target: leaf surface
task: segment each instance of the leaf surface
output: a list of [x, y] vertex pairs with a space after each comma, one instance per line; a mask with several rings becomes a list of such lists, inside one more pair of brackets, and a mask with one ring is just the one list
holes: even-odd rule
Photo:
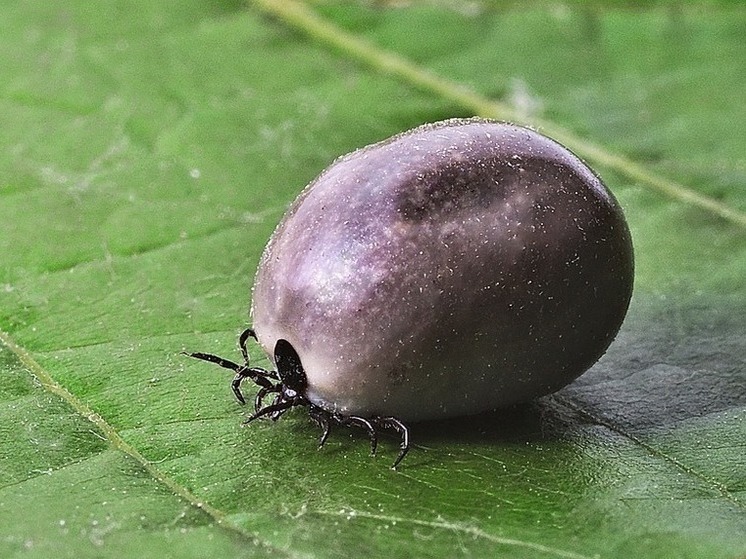
[[[0, 21], [3, 124], [0, 137], [0, 556], [7, 557], [389, 557], [738, 557], [746, 554], [746, 180], [745, 9], [727, 3], [618, 5], [484, 3], [418, 4], [396, 9], [349, 3], [239, 2], [73, 2], [10, 3]], [[627, 321], [609, 352], [591, 371], [555, 395], [518, 408], [471, 418], [413, 426], [414, 447], [398, 471], [389, 470], [397, 440], [386, 437], [372, 459], [363, 432], [336, 430], [322, 451], [316, 451], [317, 429], [300, 409], [280, 421], [241, 426], [244, 411], [231, 398], [228, 375], [180, 355], [179, 351], [210, 351], [236, 360], [235, 338], [247, 322], [251, 282], [262, 248], [287, 206], [303, 187], [337, 156], [424, 122], [475, 114], [518, 120], [557, 137], [595, 166], [625, 208], [636, 247], [636, 291]], [[251, 349], [255, 364], [271, 365], [255, 347]]]

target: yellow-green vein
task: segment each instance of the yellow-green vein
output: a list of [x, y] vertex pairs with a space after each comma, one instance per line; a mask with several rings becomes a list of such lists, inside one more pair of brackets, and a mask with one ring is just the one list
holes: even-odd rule
[[200, 499], [193, 493], [172, 479], [144, 456], [134, 447], [125, 441], [113, 426], [109, 424], [106, 420], [54, 379], [32, 356], [26, 349], [16, 344], [8, 333], [0, 330], [0, 343], [6, 346], [17, 358], [24, 367], [36, 378], [43, 388], [59, 397], [74, 409], [78, 414], [94, 424], [99, 431], [113, 447], [134, 459], [149, 475], [167, 488], [175, 495], [209, 515], [217, 524], [243, 538], [247, 538], [254, 545], [263, 547], [274, 552], [278, 551], [230, 520], [225, 513]]
[[581, 157], [614, 170], [636, 182], [655, 189], [670, 197], [706, 210], [746, 229], [746, 214], [703, 194], [649, 170], [624, 155], [616, 154], [593, 142], [583, 139], [567, 129], [550, 121], [535, 119], [527, 121], [505, 104], [485, 97], [464, 86], [437, 75], [396, 54], [375, 46], [323, 19], [303, 3], [292, 0], [253, 0], [256, 7], [279, 18], [287, 24], [303, 31], [313, 39], [336, 48], [383, 73], [391, 75], [409, 84], [454, 102], [482, 117], [505, 120], [537, 128], [568, 147]]
[[564, 559], [591, 559], [590, 556], [572, 552], [529, 541], [497, 536], [486, 532], [476, 527], [460, 523], [449, 522], [441, 518], [432, 521], [428, 521], [356, 511], [351, 509], [337, 511], [327, 511], [323, 510], [315, 511], [319, 514], [346, 518], [351, 521], [357, 518], [378, 520], [396, 524], [408, 524], [465, 534], [474, 538], [483, 539], [492, 543], [512, 548], [521, 548], [529, 550], [534, 554], [548, 555]]

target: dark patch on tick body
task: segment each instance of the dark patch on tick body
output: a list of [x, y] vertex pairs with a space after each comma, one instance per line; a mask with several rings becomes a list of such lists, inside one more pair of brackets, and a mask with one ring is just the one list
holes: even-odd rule
[[511, 167], [493, 162], [481, 163], [469, 169], [464, 169], [463, 161], [455, 162], [447, 162], [444, 166], [435, 168], [419, 173], [411, 180], [403, 184], [400, 192], [397, 197], [396, 205], [404, 220], [417, 221], [432, 219], [457, 219], [459, 213], [487, 212], [504, 198], [503, 194], [510, 191], [510, 183], [515, 182], [518, 172]]

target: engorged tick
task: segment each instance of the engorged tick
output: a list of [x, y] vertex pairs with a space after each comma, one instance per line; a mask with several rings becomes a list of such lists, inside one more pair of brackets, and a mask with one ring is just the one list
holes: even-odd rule
[[[322, 445], [334, 424], [366, 429], [375, 453], [378, 429], [397, 430], [402, 442], [394, 468], [409, 450], [409, 432], [404, 422], [469, 415], [526, 401], [559, 390], [594, 364], [606, 350], [622, 324], [632, 293], [634, 263], [630, 234], [619, 205], [592, 170], [563, 146], [527, 128], [477, 118], [451, 120], [425, 125], [339, 158], [305, 189], [289, 209], [267, 245], [258, 269], [252, 296], [253, 325], [238, 340], [245, 363], [240, 365], [207, 353], [188, 354], [234, 370], [233, 391], [242, 403], [240, 382], [249, 377], [259, 387], [250, 421], [263, 416], [276, 420], [291, 407], [308, 406], [310, 416], [322, 427]], [[276, 372], [250, 366], [245, 341], [253, 336], [274, 360]]]

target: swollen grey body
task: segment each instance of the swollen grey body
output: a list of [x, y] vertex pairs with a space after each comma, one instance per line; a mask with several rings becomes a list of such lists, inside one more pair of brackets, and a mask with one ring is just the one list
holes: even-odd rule
[[252, 299], [253, 327], [269, 356], [280, 338], [289, 341], [300, 357], [308, 382], [307, 399], [330, 411], [364, 416], [391, 415], [409, 421], [471, 414], [524, 401], [558, 390], [588, 369], [604, 353], [618, 331], [628, 307], [633, 285], [633, 255], [629, 231], [619, 206], [595, 174], [574, 155], [554, 141], [525, 128], [471, 118], [426, 125], [340, 158], [310, 184], [293, 204], [270, 240], [258, 269]]

